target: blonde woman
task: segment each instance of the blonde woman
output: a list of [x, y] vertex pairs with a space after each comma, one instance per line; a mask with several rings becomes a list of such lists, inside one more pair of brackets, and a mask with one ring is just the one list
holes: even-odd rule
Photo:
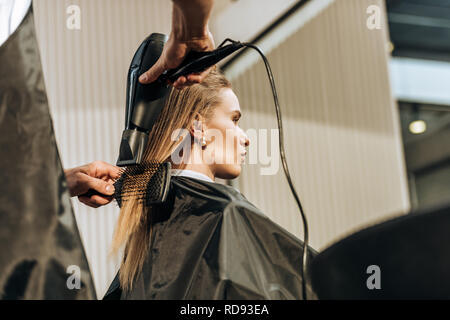
[[[129, 200], [122, 206], [113, 244], [114, 251], [125, 244], [124, 258], [118, 273], [104, 299], [301, 299], [301, 262], [302, 242], [272, 222], [233, 187], [214, 182], [215, 178], [232, 179], [239, 177], [250, 140], [239, 126], [241, 111], [238, 99], [234, 93], [228, 80], [217, 71], [211, 71], [202, 83], [179, 90], [172, 91], [150, 135], [145, 159], [159, 162], [170, 161], [173, 168], [168, 198], [164, 203], [147, 209], [136, 201]], [[175, 139], [183, 130], [186, 134], [184, 139]]]

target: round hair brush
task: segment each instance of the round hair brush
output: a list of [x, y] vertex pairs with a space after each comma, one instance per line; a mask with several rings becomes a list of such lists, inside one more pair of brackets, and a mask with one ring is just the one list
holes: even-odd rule
[[[164, 202], [166, 200], [170, 185], [170, 178], [171, 162], [165, 162], [161, 163], [153, 161], [148, 161], [140, 164], [127, 167], [120, 170], [120, 176], [114, 183], [115, 192], [112, 196], [116, 201], [119, 207], [122, 207], [123, 203], [131, 199], [136, 199], [147, 207]], [[105, 196], [92, 189], [82, 195], [85, 196], [90, 197], [94, 195], [100, 195]]]

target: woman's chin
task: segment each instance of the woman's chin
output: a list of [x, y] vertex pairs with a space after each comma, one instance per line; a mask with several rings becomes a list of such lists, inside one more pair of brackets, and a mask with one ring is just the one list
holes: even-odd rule
[[231, 180], [237, 178], [241, 173], [241, 164], [230, 164], [226, 165], [220, 165], [220, 167], [215, 170], [216, 172], [215, 176], [216, 178], [225, 179]]

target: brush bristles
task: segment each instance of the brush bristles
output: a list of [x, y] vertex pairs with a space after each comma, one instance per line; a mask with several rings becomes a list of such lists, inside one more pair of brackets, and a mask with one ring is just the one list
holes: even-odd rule
[[159, 201], [162, 196], [162, 186], [167, 172], [165, 172], [167, 167], [164, 163], [152, 162], [147, 162], [137, 165], [128, 167], [122, 171], [120, 178], [114, 183], [115, 192], [114, 196], [120, 208], [126, 200], [135, 199], [140, 203], [148, 204]]

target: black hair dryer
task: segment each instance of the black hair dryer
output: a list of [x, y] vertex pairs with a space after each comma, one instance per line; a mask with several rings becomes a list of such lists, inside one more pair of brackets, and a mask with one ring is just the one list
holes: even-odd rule
[[165, 103], [167, 96], [170, 91], [170, 87], [165, 83], [158, 81], [148, 84], [141, 84], [138, 77], [153, 66], [161, 55], [163, 50], [164, 45], [169, 38], [163, 34], [154, 33], [147, 37], [140, 46], [134, 56], [128, 74], [127, 85], [125, 125], [120, 146], [120, 151], [117, 165], [122, 167], [136, 165], [140, 164], [143, 159], [144, 154], [150, 132]]

